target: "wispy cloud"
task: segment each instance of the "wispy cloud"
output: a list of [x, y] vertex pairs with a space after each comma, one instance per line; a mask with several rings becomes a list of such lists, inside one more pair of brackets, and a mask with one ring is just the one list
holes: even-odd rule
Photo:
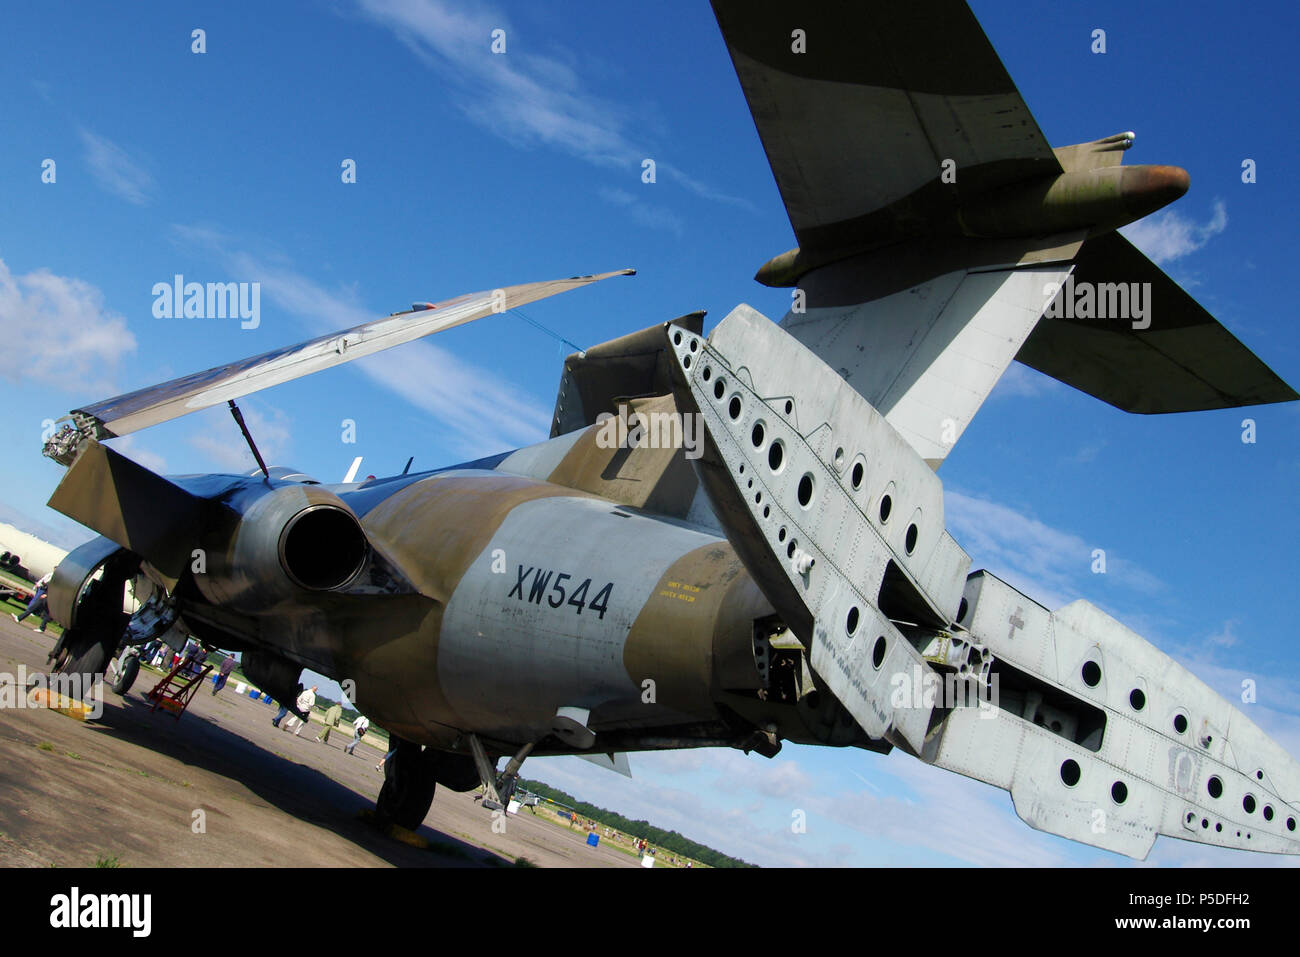
[[1013, 397], [1038, 397], [1066, 388], [1062, 383], [1021, 363], [1013, 361], [1007, 368], [990, 393], [990, 399]]
[[[462, 360], [427, 341], [418, 341], [354, 362], [357, 367], [378, 384], [410, 402], [447, 430], [449, 440], [458, 452], [472, 458], [539, 441], [549, 434], [551, 412], [498, 376]], [[306, 333], [313, 336], [341, 330], [374, 320], [380, 314], [360, 304], [350, 289], [327, 289], [284, 264], [235, 249], [232, 239], [220, 233], [200, 227], [178, 226], [173, 229], [181, 240], [204, 247], [223, 261], [232, 274], [260, 282], [263, 295], [275, 306], [303, 320]]]
[[681, 217], [665, 208], [648, 204], [639, 199], [633, 194], [625, 190], [605, 187], [601, 187], [598, 192], [602, 199], [627, 211], [633, 220], [639, 224], [651, 228], [667, 230], [680, 237], [685, 233], [685, 224]]
[[[251, 451], [223, 406], [198, 413], [206, 417], [211, 427], [205, 427], [199, 422], [195, 422], [195, 433], [188, 440], [191, 446], [205, 455], [220, 468], [232, 474], [246, 474], [258, 468]], [[268, 466], [288, 464], [292, 449], [292, 420], [285, 412], [264, 402], [245, 398], [240, 400], [239, 407], [246, 424]]]
[[948, 529], [972, 556], [976, 567], [984, 566], [1049, 609], [1055, 609], [1079, 597], [1078, 579], [1092, 573], [1095, 548], [1106, 550], [1106, 580], [1143, 595], [1150, 595], [1164, 590], [1165, 586], [1158, 578], [1136, 564], [1114, 555], [1101, 543], [1088, 542], [1076, 534], [1054, 528], [1013, 508], [949, 488], [945, 493], [945, 516]]
[[[755, 208], [748, 200], [730, 195], [690, 176], [667, 158], [662, 151], [635, 138], [630, 129], [635, 121], [626, 107], [586, 90], [574, 68], [558, 59], [511, 48], [513, 32], [505, 16], [487, 5], [451, 4], [438, 0], [357, 0], [361, 14], [388, 29], [420, 59], [443, 76], [459, 90], [458, 108], [471, 120], [514, 146], [525, 148], [543, 146], [567, 153], [595, 165], [639, 172], [642, 159], [654, 158], [658, 174], [704, 199], [750, 209]], [[505, 30], [506, 53], [491, 53], [493, 30]]]
[[1234, 619], [1226, 620], [1221, 629], [1205, 639], [1208, 644], [1221, 647], [1231, 647], [1237, 644], [1238, 638], [1235, 632], [1238, 622]]
[[148, 469], [156, 473], [162, 474], [167, 471], [167, 463], [163, 456], [142, 445], [140, 437], [136, 433], [111, 440], [114, 450]]
[[1225, 230], [1228, 222], [1225, 202], [1215, 199], [1210, 220], [1203, 226], [1173, 210], [1165, 210], [1122, 228], [1120, 232], [1159, 265], [1172, 262], [1204, 247], [1212, 238]]
[[80, 135], [86, 150], [85, 158], [92, 174], [103, 188], [136, 205], [145, 205], [153, 185], [153, 178], [120, 147], [106, 138], [95, 134], [85, 129], [80, 129]]
[[56, 275], [44, 269], [15, 277], [0, 259], [0, 337], [13, 348], [9, 362], [0, 367], [0, 375], [12, 382], [31, 380], [84, 394], [111, 393], [114, 372], [121, 359], [136, 348], [136, 342], [123, 317], [107, 309], [100, 289], [82, 280]]

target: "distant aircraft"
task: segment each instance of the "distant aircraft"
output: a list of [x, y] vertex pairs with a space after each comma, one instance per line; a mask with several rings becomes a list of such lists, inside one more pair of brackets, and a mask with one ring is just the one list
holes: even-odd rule
[[53, 571], [54, 567], [67, 554], [66, 550], [6, 523], [0, 523], [0, 551], [5, 557], [0, 560], [0, 570], [22, 575], [33, 583]]
[[159, 477], [101, 442], [301, 375], [605, 276], [480, 293], [78, 409], [45, 452], [70, 467], [49, 504], [105, 536], [71, 553], [55, 575], [49, 605], [73, 635], [69, 671], [97, 672], [124, 635], [119, 592], [133, 578], [153, 589], [128, 633], [137, 642], [176, 626], [241, 657], [245, 674], [282, 701], [293, 701], [303, 667], [341, 681], [358, 707], [391, 732], [395, 749], [376, 808], [380, 822], [415, 828], [426, 816], [436, 783], [462, 791], [484, 784], [488, 806], [505, 805], [529, 754], [581, 754], [625, 770], [627, 751], [723, 746], [774, 756], [785, 741], [903, 753], [1009, 790], [1018, 814], [1033, 827], [1142, 859], [1158, 835], [1281, 854], [1299, 852], [1300, 768], [1275, 742], [1173, 660], [1086, 601], [1051, 611], [971, 563], [944, 526], [942, 485], [935, 471], [1013, 358], [1131, 412], [1169, 412], [1294, 400], [1296, 393], [1114, 230], [1170, 202], [1188, 187], [1178, 168], [1121, 165], [1132, 134], [1052, 150], [967, 6], [957, 2], [807, 6], [715, 0], [714, 8], [800, 245], [760, 268], [759, 281], [796, 288], [795, 307], [778, 326], [742, 304], [705, 337], [699, 312], [572, 354], [563, 367], [550, 440], [469, 464], [336, 486], [265, 464], [254, 476]]

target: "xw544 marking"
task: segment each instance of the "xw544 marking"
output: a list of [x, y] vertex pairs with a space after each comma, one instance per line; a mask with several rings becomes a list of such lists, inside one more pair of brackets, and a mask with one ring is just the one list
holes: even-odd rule
[[574, 607], [576, 614], [581, 615], [584, 610], [597, 613], [599, 621], [604, 618], [614, 583], [608, 582], [588, 600], [593, 579], [587, 578], [575, 587], [566, 588], [566, 582], [576, 581], [575, 576], [566, 573], [519, 565], [517, 569], [517, 580], [507, 597], [540, 605], [544, 602], [553, 609], [559, 609], [566, 605]]

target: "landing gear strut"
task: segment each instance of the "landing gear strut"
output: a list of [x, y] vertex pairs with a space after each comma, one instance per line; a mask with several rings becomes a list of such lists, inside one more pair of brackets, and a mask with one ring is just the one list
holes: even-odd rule
[[81, 675], [81, 695], [88, 693], [96, 677], [103, 675], [108, 662], [116, 651], [130, 616], [123, 609], [125, 586], [140, 566], [138, 557], [122, 551], [105, 562], [100, 580], [89, 583], [77, 607], [76, 623], [64, 633], [50, 654], [55, 663], [53, 670], [59, 673]]

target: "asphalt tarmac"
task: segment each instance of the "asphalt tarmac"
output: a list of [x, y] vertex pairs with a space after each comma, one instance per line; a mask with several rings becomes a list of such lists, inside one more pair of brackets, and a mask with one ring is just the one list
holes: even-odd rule
[[[199, 690], [181, 720], [150, 708], [143, 695], [160, 679], [144, 670], [124, 699], [105, 686], [103, 716], [85, 722], [45, 709], [16, 705], [11, 690], [0, 710], [0, 867], [88, 867], [113, 862], [122, 867], [475, 867], [513, 865], [520, 859], [541, 867], [638, 867], [638, 860], [608, 846], [588, 847], [585, 834], [556, 826], [527, 810], [504, 818], [504, 833], [472, 797], [440, 788], [419, 834], [431, 846], [420, 850], [379, 833], [360, 816], [372, 806], [384, 776], [373, 769], [382, 754], [363, 742], [352, 757], [341, 750], [352, 736], [334, 731], [328, 743], [314, 741], [324, 726], [313, 722], [299, 737], [271, 726], [277, 707], [236, 694], [233, 680], [214, 698], [209, 685]], [[22, 664], [29, 673], [42, 671], [54, 638], [0, 616], [0, 681], [14, 682]]]

